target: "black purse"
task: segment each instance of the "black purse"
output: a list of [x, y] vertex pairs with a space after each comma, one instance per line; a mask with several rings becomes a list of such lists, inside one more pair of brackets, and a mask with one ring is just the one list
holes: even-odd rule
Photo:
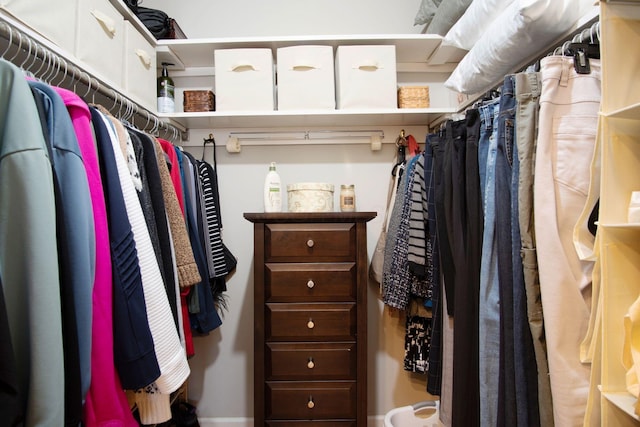
[[138, 0], [124, 0], [124, 2], [135, 15], [138, 11]]
[[[136, 15], [145, 26], [153, 35], [157, 39], [168, 39], [171, 32], [171, 20], [167, 14], [160, 10], [148, 8], [140, 6], [136, 6], [137, 10]], [[133, 1], [137, 3], [137, 1], [133, 0]]]

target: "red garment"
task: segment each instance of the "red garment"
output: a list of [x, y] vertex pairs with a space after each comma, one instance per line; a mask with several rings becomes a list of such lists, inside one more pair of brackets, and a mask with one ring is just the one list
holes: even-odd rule
[[[157, 138], [163, 150], [168, 157], [171, 164], [170, 174], [173, 184], [183, 216], [185, 215], [184, 197], [183, 195], [182, 180], [174, 145], [169, 141]], [[188, 309], [187, 297], [192, 287], [182, 287], [180, 290], [180, 296], [183, 324], [183, 331], [185, 342], [185, 350], [188, 358], [194, 356], [195, 352]]]
[[175, 148], [173, 144], [166, 140], [160, 138], [156, 138], [161, 145], [163, 150], [168, 157], [171, 165], [170, 171], [170, 175], [175, 189], [179, 204], [181, 208], [183, 216], [185, 215], [184, 198], [183, 193], [182, 180], [177, 156], [175, 152]]
[[409, 134], [406, 138], [407, 142], [408, 153], [409, 157], [412, 157], [420, 153], [420, 149], [418, 144], [414, 136]]
[[188, 308], [187, 298], [190, 292], [193, 287], [184, 287], [180, 289], [180, 296], [182, 313], [183, 323], [184, 336], [185, 340], [185, 348], [187, 359], [195, 355], [195, 352], [192, 334], [191, 330], [189, 313]]

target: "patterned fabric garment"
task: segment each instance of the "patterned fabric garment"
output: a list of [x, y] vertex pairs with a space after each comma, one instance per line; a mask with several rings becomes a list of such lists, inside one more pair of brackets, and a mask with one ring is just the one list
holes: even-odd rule
[[385, 249], [385, 258], [382, 287], [383, 291], [383, 302], [391, 307], [403, 310], [407, 307], [410, 299], [410, 291], [413, 279], [408, 268], [408, 227], [410, 209], [409, 196], [409, 190], [413, 184], [413, 167], [415, 163], [415, 157], [408, 162], [406, 172], [402, 175], [393, 209], [391, 216]]
[[409, 248], [410, 222], [412, 207], [411, 199], [414, 188], [414, 181], [416, 177], [416, 166], [423, 155], [412, 157], [408, 162], [406, 170], [399, 187], [391, 216], [385, 251], [385, 264], [383, 274], [383, 302], [391, 307], [403, 310], [408, 306], [412, 294], [431, 299], [431, 292], [423, 277], [419, 278], [410, 271], [409, 264]]
[[432, 319], [427, 317], [417, 316], [406, 316], [406, 322], [405, 345], [404, 370], [417, 373], [426, 373], [429, 369], [429, 353], [431, 337]]
[[197, 161], [198, 170], [202, 187], [202, 197], [204, 205], [204, 223], [206, 231], [205, 240], [205, 248], [208, 258], [212, 261], [213, 269], [210, 273], [211, 278], [218, 277], [225, 277], [229, 272], [225, 262], [221, 235], [221, 231], [219, 227], [219, 216], [218, 212], [219, 208], [215, 203], [213, 175], [213, 170], [211, 165], [203, 161]]
[[431, 300], [434, 284], [433, 253], [432, 241], [427, 239], [428, 228], [427, 223], [428, 216], [427, 187], [425, 176], [425, 156], [422, 152], [416, 160], [413, 172], [413, 183], [410, 194], [409, 241], [408, 267], [413, 276], [411, 294]]

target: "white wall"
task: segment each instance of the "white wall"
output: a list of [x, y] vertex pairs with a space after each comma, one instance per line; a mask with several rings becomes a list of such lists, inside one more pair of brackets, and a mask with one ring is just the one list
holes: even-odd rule
[[420, 33], [423, 26], [413, 26], [414, 19], [419, 6], [420, 0], [256, 0], [185, 0], [181, 1], [169, 0], [143, 0], [141, 5], [163, 10], [176, 20], [189, 38], [263, 36], [309, 35], [388, 34]]
[[[253, 227], [243, 216], [244, 212], [262, 212], [262, 188], [269, 162], [276, 161], [284, 184], [305, 181], [331, 182], [337, 186], [343, 183], [355, 183], [358, 210], [377, 211], [379, 216], [368, 224], [368, 252], [372, 253], [381, 227], [389, 175], [395, 148], [392, 144], [384, 144], [381, 152], [372, 152], [367, 145], [310, 145], [306, 142], [292, 146], [244, 146], [240, 154], [228, 154], [224, 148], [229, 129], [191, 129], [189, 145], [197, 146], [213, 131], [219, 146], [217, 153], [220, 183], [224, 241], [239, 258], [237, 270], [227, 283], [229, 306], [222, 326], [208, 336], [195, 338], [196, 355], [190, 360], [191, 369], [189, 397], [196, 403], [202, 426], [248, 426], [252, 424], [253, 410]], [[420, 0], [389, 1], [385, 0], [237, 0], [230, 1], [190, 0], [179, 2], [169, 0], [144, 0], [145, 6], [163, 9], [176, 19], [190, 38], [202, 37], [291, 35], [362, 34], [392, 34], [420, 32], [412, 23]], [[404, 340], [404, 316], [397, 314], [389, 314], [380, 301], [377, 284], [369, 283], [368, 339], [369, 357], [369, 416], [380, 425], [380, 419], [389, 409], [432, 398], [425, 392], [425, 376], [403, 372]], [[426, 127], [407, 127], [406, 131], [423, 143], [426, 132]], [[385, 141], [394, 140], [401, 128], [384, 127]], [[202, 156], [202, 148], [187, 147], [198, 158]], [[210, 145], [205, 154], [208, 161], [213, 161]]]

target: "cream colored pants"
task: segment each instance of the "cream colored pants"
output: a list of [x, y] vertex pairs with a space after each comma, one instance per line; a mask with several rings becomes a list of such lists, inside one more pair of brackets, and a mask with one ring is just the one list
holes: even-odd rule
[[601, 93], [600, 86], [600, 62], [591, 59], [591, 74], [577, 74], [573, 67], [573, 59], [568, 57], [552, 56], [541, 59], [542, 88], [540, 102], [539, 130], [535, 163], [534, 184], [534, 201], [535, 231], [540, 279], [540, 288], [544, 318], [555, 426], [582, 426], [588, 396], [590, 366], [580, 362], [580, 344], [587, 330], [590, 311], [592, 261], [581, 261], [575, 250], [572, 233], [587, 199], [590, 167], [594, 149]]

